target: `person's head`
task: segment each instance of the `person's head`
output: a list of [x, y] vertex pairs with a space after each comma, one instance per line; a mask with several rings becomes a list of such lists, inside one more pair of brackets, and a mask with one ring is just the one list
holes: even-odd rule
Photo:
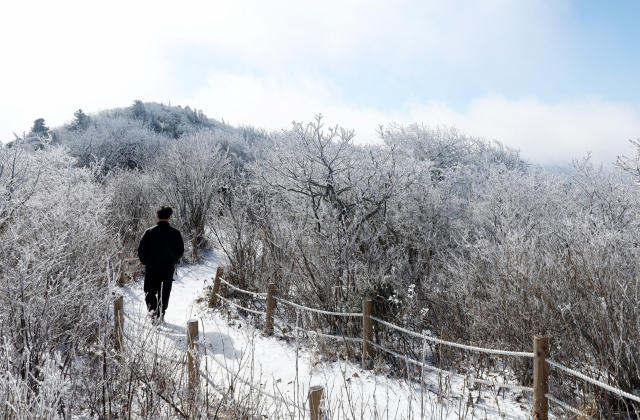
[[164, 221], [168, 221], [170, 218], [173, 212], [172, 208], [168, 206], [162, 206], [158, 208], [157, 212], [157, 216], [158, 220]]

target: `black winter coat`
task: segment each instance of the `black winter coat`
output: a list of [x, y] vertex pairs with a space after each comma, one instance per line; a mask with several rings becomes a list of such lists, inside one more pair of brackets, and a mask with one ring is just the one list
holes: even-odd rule
[[184, 253], [184, 243], [181, 235], [179, 231], [171, 226], [167, 221], [159, 221], [156, 226], [146, 230], [140, 242], [138, 249], [138, 255], [141, 263], [145, 266], [146, 274], [154, 276], [172, 276], [176, 265]]

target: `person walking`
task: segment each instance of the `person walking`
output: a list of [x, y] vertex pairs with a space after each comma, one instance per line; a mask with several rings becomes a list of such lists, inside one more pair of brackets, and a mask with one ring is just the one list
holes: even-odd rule
[[173, 212], [170, 206], [161, 206], [157, 211], [157, 225], [146, 230], [141, 239], [138, 249], [138, 256], [140, 261], [145, 267], [145, 276], [144, 285], [145, 299], [149, 313], [153, 317], [162, 322], [169, 302], [175, 268], [184, 252], [184, 243], [181, 233], [170, 225], [169, 221]]

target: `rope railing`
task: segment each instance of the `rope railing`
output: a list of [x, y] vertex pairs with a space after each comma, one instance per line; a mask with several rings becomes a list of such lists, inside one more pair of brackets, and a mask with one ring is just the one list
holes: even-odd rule
[[566, 410], [570, 411], [571, 413], [575, 414], [581, 418], [593, 419], [593, 418], [585, 414], [579, 410], [572, 407], [568, 404], [561, 400], [557, 399], [551, 394], [548, 393], [544, 395], [548, 398], [548, 399]]
[[184, 339], [186, 337], [182, 334], [178, 334], [170, 333], [163, 331], [159, 330], [155, 330], [159, 333], [165, 336], [166, 337], [176, 338], [180, 339]]
[[[539, 415], [546, 415], [547, 405], [545, 398], [553, 402], [564, 409], [581, 416], [586, 415], [548, 393], [548, 368], [544, 367], [544, 361], [556, 368], [592, 384], [600, 387], [616, 395], [640, 403], [640, 396], [626, 392], [567, 367], [549, 358], [547, 337], [538, 335], [534, 336], [534, 352], [524, 352], [500, 350], [462, 344], [444, 340], [398, 326], [383, 320], [372, 315], [372, 301], [363, 301], [363, 313], [344, 313], [327, 311], [303, 306], [277, 296], [276, 285], [270, 284], [268, 293], [259, 293], [240, 289], [217, 275], [210, 304], [215, 304], [214, 296], [226, 303], [239, 309], [266, 317], [266, 334], [273, 334], [273, 323], [276, 301], [294, 308], [298, 319], [300, 310], [325, 315], [347, 317], [359, 317], [363, 319], [363, 338], [341, 336], [323, 333], [298, 327], [297, 322], [295, 327], [283, 321], [283, 324], [295, 331], [330, 339], [341, 340], [346, 340], [363, 343], [363, 364], [371, 368], [369, 362], [373, 358], [370, 348], [375, 348], [402, 359], [409, 363], [449, 376], [455, 377], [489, 386], [530, 392], [534, 391], [534, 412]], [[535, 389], [519, 385], [496, 382], [464, 375], [441, 369], [413, 359], [373, 342], [371, 319], [380, 324], [422, 340], [465, 350], [497, 355], [533, 358], [535, 375], [542, 375], [542, 388]], [[262, 298], [266, 297], [267, 303], [267, 312], [249, 309], [221, 296], [217, 293], [220, 282], [238, 292]], [[289, 404], [289, 402], [267, 393], [238, 377], [240, 381], [273, 399]], [[124, 312], [119, 311], [136, 324], [140, 325]], [[229, 370], [213, 357], [214, 361]]]
[[[220, 395], [222, 401], [226, 401], [229, 394], [229, 392], [233, 391], [233, 388], [228, 389], [224, 390], [214, 383], [200, 367], [196, 368], [199, 374], [213, 389], [216, 392]], [[243, 418], [255, 418], [255, 416], [251, 417], [250, 413], [246, 413]]]
[[371, 319], [372, 319], [384, 325], [397, 330], [421, 339], [424, 339], [436, 343], [467, 350], [487, 353], [492, 354], [504, 355], [522, 357], [534, 357], [534, 353], [507, 351], [483, 348], [479, 347], [465, 345], [447, 341], [421, 334], [395, 325], [382, 320], [371, 315]]
[[[235, 378], [247, 386], [252, 390], [256, 391], [274, 400], [282, 403], [288, 406], [293, 406], [300, 410], [305, 410], [292, 402], [269, 393], [261, 389], [248, 381], [243, 379], [238, 373], [231, 370], [219, 361], [212, 355], [211, 359]], [[155, 357], [172, 363], [187, 365], [187, 362], [174, 359], [152, 352], [146, 349], [141, 345], [130, 338], [123, 330], [122, 335], [128, 341], [132, 343], [142, 350], [143, 352]], [[215, 388], [215, 385], [201, 369], [197, 368], [198, 373], [211, 385]], [[123, 311], [119, 310], [126, 318], [139, 325], [142, 325], [133, 320], [134, 319]], [[161, 335], [167, 335], [167, 333], [156, 330]], [[188, 350], [182, 350], [185, 354], [192, 353]], [[199, 345], [204, 347], [203, 342], [198, 342]]]
[[325, 338], [340, 340], [345, 340], [362, 343], [363, 339], [358, 337], [350, 337], [342, 335], [338, 335], [326, 334], [322, 333], [312, 330], [305, 329], [301, 327], [297, 327], [290, 324], [284, 321], [282, 321], [283, 324], [293, 330], [304, 332], [304, 333], [314, 335]]
[[[222, 368], [230, 374], [236, 379], [241, 382], [247, 386], [252, 390], [254, 390], [274, 400], [282, 403], [288, 406], [292, 406], [300, 410], [305, 410], [294, 403], [295, 402], [288, 401], [275, 395], [269, 393], [261, 389], [252, 383], [242, 378], [239, 374], [240, 373], [230, 369], [216, 358], [212, 355], [211, 359]], [[204, 347], [204, 344], [202, 342], [198, 342], [199, 345]]]
[[410, 363], [423, 367], [428, 370], [434, 371], [447, 376], [455, 377], [475, 383], [479, 383], [500, 388], [504, 388], [518, 390], [522, 391], [533, 392], [533, 388], [513, 384], [501, 383], [463, 375], [435, 367], [408, 357], [378, 344], [372, 342], [371, 345], [394, 356], [405, 360]]
[[[288, 406], [292, 406], [300, 410], [305, 410], [292, 402], [269, 393], [261, 389], [250, 382], [242, 378], [239, 374], [230, 369], [219, 361], [212, 355], [211, 359], [230, 374], [236, 379], [249, 387], [249, 388], [274, 400], [282, 403]], [[187, 362], [167, 357], [150, 351], [146, 349], [141, 345], [130, 338], [126, 333], [122, 332], [123, 336], [130, 342], [140, 348], [143, 352], [160, 359], [173, 363], [187, 365]], [[201, 377], [203, 377], [212, 387], [217, 388], [216, 386], [204, 372], [198, 366], [197, 370]], [[132, 320], [127, 314], [122, 311], [119, 311], [129, 318], [128, 319]], [[168, 335], [164, 332], [158, 331], [159, 334], [164, 335]], [[183, 350], [184, 353], [190, 353], [190, 350]], [[204, 347], [203, 342], [198, 342], [198, 344]]]
[[605, 389], [613, 393], [618, 395], [632, 400], [640, 403], [640, 397], [623, 391], [619, 389], [613, 387], [600, 381], [593, 379], [575, 370], [569, 368], [549, 358], [545, 358], [546, 362], [558, 369], [559, 369], [573, 375], [590, 383]]
[[139, 348], [143, 352], [160, 359], [173, 363], [181, 364], [186, 365], [187, 363], [186, 361], [182, 361], [175, 359], [170, 358], [157, 353], [152, 352], [146, 349], [141, 345], [135, 341], [130, 338], [125, 332], [122, 332], [123, 337], [125, 337], [127, 341], [131, 342], [132, 343]]
[[204, 373], [200, 367], [198, 367], [197, 370], [201, 377], [214, 389], [218, 390], [218, 392], [221, 392], [217, 389], [219, 388], [215, 383], [214, 384], [205, 372]]
[[232, 289], [241, 293], [247, 294], [256, 297], [261, 297], [263, 298], [267, 296], [267, 293], [263, 293], [253, 292], [241, 289], [233, 285], [222, 278], [219, 278], [220, 282], [226, 285]]
[[245, 311], [259, 315], [265, 315], [266, 317], [266, 312], [250, 309], [237, 304], [223, 297], [218, 294], [216, 294], [217, 297], [228, 304], [235, 307], [239, 309], [245, 310]]
[[274, 299], [278, 301], [298, 309], [316, 313], [320, 314], [336, 316], [353, 317], [361, 317], [364, 315], [361, 313], [342, 313], [326, 311], [307, 307], [300, 305], [294, 303], [274, 295]]
[[[229, 368], [212, 355], [210, 358], [211, 359], [236, 379], [247, 386], [251, 389], [282, 403], [288, 406], [293, 405], [295, 408], [302, 409], [292, 402], [271, 394], [261, 389], [252, 383], [242, 378], [238, 372], [236, 372]], [[206, 349], [206, 344], [213, 345], [207, 340], [197, 340], [195, 343]], [[190, 354], [195, 358], [198, 356], [198, 351], [187, 349], [188, 350], [180, 350], [185, 353]], [[214, 387], [216, 387], [198, 366], [197, 370], [201, 376], [206, 377], [207, 382]]]

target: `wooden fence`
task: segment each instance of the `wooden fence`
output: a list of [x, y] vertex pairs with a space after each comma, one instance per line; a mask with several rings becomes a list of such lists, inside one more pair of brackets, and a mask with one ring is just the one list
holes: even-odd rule
[[[533, 417], [540, 420], [548, 420], [549, 399], [567, 409], [581, 415], [581, 413], [549, 394], [549, 369], [550, 363], [555, 367], [602, 387], [620, 396], [639, 402], [640, 398], [617, 389], [574, 371], [550, 359], [549, 337], [537, 334], [533, 338], [533, 352], [515, 352], [482, 348], [446, 341], [404, 329], [377, 318], [372, 313], [374, 303], [370, 300], [364, 300], [362, 306], [362, 313], [334, 313], [306, 307], [279, 298], [277, 288], [273, 283], [269, 285], [266, 293], [249, 292], [238, 288], [223, 280], [223, 268], [218, 268], [209, 300], [211, 307], [220, 301], [227, 302], [241, 309], [265, 316], [264, 330], [269, 336], [274, 330], [274, 316], [278, 301], [284, 304], [293, 306], [298, 310], [305, 310], [318, 313], [340, 316], [362, 317], [362, 338], [348, 338], [362, 343], [362, 369], [369, 369], [373, 368], [374, 348], [384, 351], [420, 366], [427, 367], [424, 363], [407, 358], [373, 342], [373, 321], [411, 335], [440, 344], [483, 353], [533, 358], [533, 388], [510, 384], [499, 383], [478, 378], [473, 379], [474, 382], [498, 387], [516, 389], [533, 393]], [[195, 389], [198, 385], [198, 346], [197, 341], [199, 334], [197, 320], [189, 320], [187, 330], [188, 352], [189, 389]], [[225, 283], [236, 291], [266, 298], [266, 312], [252, 310], [233, 303], [219, 295], [221, 283]], [[122, 347], [122, 331], [124, 327], [124, 309], [122, 296], [114, 301], [114, 324], [117, 349]], [[322, 386], [313, 386], [309, 392], [309, 409], [313, 420], [319, 419], [321, 408], [320, 402], [323, 391]], [[456, 373], [429, 366], [429, 369], [454, 377], [469, 378]], [[346, 338], [307, 331], [324, 337]]]

